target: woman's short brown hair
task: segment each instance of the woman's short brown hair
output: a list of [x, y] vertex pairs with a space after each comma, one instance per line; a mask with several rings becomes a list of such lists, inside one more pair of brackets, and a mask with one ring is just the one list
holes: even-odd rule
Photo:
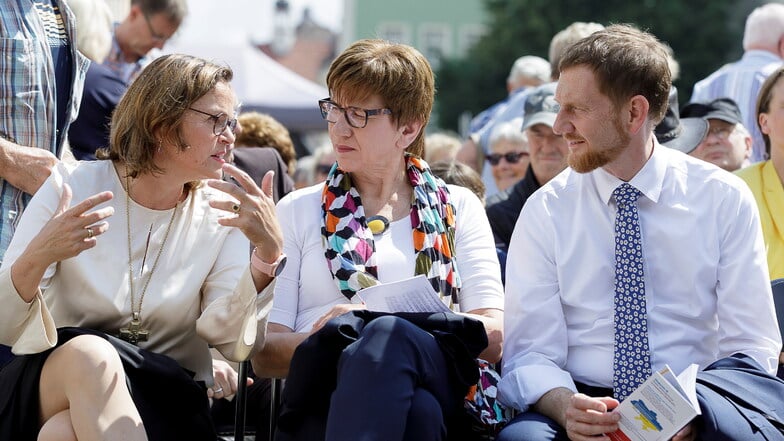
[[214, 89], [219, 82], [229, 83], [234, 75], [229, 67], [215, 64], [193, 56], [178, 54], [172, 54], [160, 57], [150, 63], [132, 83], [118, 104], [112, 116], [109, 149], [99, 149], [96, 155], [99, 159], [119, 160], [125, 164], [131, 177], [146, 173], [162, 173], [161, 169], [155, 165], [153, 158], [156, 150], [163, 145], [176, 145], [181, 151], [187, 147], [180, 131], [185, 112], [195, 102]]
[[420, 157], [424, 154], [424, 129], [429, 120], [434, 101], [435, 87], [434, 75], [430, 65], [425, 57], [411, 46], [375, 39], [363, 39], [352, 44], [333, 61], [328, 71], [326, 80], [330, 93], [341, 100], [362, 100], [374, 95], [380, 96], [385, 106], [392, 111], [392, 118], [399, 124], [407, 124], [414, 121], [421, 121], [422, 129], [412, 144], [407, 148], [407, 152]]

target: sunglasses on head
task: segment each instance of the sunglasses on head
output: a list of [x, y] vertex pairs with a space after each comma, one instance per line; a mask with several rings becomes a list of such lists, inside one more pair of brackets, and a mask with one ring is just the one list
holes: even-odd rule
[[484, 155], [486, 159], [493, 167], [499, 164], [501, 159], [504, 158], [508, 163], [513, 164], [517, 163], [524, 157], [526, 157], [530, 154], [526, 152], [510, 152], [503, 154], [499, 154], [497, 153]]

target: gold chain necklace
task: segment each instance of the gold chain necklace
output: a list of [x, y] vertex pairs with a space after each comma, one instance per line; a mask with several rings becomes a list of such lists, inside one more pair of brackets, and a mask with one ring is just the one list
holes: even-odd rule
[[128, 327], [121, 328], [119, 337], [135, 345], [140, 341], [147, 341], [149, 334], [149, 330], [141, 327], [141, 312], [144, 298], [146, 291], [168, 238], [177, 211], [179, 200], [175, 205], [162, 242], [141, 292], [137, 309], [134, 295], [133, 274], [131, 243], [130, 208], [130, 176], [126, 175], [126, 211], [129, 277], [129, 284], [131, 308], [131, 321]]

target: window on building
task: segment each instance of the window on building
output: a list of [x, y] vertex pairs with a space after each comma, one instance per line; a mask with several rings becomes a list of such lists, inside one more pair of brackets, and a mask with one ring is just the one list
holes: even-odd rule
[[458, 46], [456, 56], [459, 57], [465, 57], [467, 53], [486, 32], [486, 27], [480, 24], [471, 24], [467, 25], [464, 25], [460, 27], [458, 38]]
[[411, 44], [411, 32], [410, 25], [400, 22], [386, 22], [384, 23], [380, 23], [377, 27], [376, 33], [378, 38], [398, 43], [407, 44]]
[[419, 47], [421, 51], [430, 62], [434, 69], [437, 69], [442, 59], [446, 57], [451, 57], [454, 55], [452, 47], [452, 33], [450, 28], [447, 24], [430, 23], [421, 25], [419, 31]]

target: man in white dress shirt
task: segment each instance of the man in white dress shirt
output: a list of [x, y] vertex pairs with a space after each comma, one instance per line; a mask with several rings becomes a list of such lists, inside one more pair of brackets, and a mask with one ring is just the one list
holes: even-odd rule
[[[560, 79], [554, 96], [561, 106], [553, 128], [569, 142], [569, 167], [528, 198], [511, 239], [507, 265], [503, 377], [499, 385], [500, 400], [522, 412], [500, 434], [497, 441], [587, 439], [617, 430], [619, 416], [612, 412], [624, 395], [616, 382], [618, 346], [618, 304], [634, 296], [623, 288], [615, 255], [629, 250], [625, 242], [616, 243], [616, 214], [629, 206], [616, 204], [615, 189], [633, 187], [639, 195], [634, 216], [639, 227], [642, 256], [639, 264], [644, 337], [635, 361], [645, 360], [648, 374], [668, 364], [676, 374], [693, 362], [713, 372], [727, 365], [747, 367], [755, 381], [778, 383], [770, 374], [776, 371], [781, 341], [774, 312], [760, 223], [752, 194], [736, 176], [659, 144], [652, 131], [665, 114], [671, 81], [665, 48], [654, 36], [628, 26], [614, 25], [583, 39], [570, 48], [560, 62]], [[705, 417], [681, 429], [674, 440], [759, 439], [759, 431], [741, 423], [721, 405], [714, 406], [703, 393], [700, 403]]]

